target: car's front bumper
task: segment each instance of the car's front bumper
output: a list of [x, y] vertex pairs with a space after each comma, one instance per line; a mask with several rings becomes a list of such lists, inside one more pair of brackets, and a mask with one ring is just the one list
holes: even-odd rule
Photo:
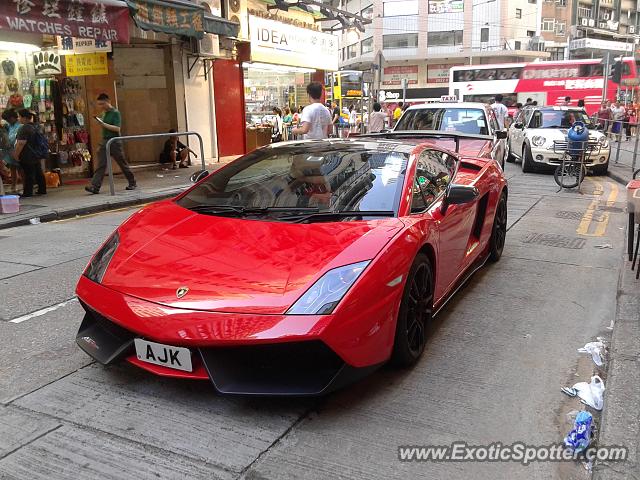
[[[378, 338], [369, 331], [368, 337], [358, 333], [353, 336], [332, 326], [333, 322], [342, 320], [333, 315], [258, 315], [221, 313], [178, 309], [164, 306], [119, 293], [82, 277], [77, 288], [77, 294], [85, 310], [85, 315], [75, 340], [85, 352], [101, 363], [110, 364], [124, 360], [158, 375], [180, 378], [210, 379], [220, 393], [234, 394], [275, 395], [315, 395], [327, 393], [370, 373], [388, 358], [389, 350], [381, 347], [380, 342], [389, 345], [389, 339]], [[191, 349], [193, 372], [186, 372], [145, 362], [137, 358], [134, 345], [135, 337], [163, 344]], [[371, 312], [364, 313], [371, 319]]]
[[[561, 165], [563, 155], [560, 151], [556, 152], [552, 148], [538, 147], [532, 146], [531, 151], [533, 160], [536, 164], [554, 166]], [[585, 159], [585, 167], [592, 167], [605, 164], [609, 161], [610, 153], [610, 147], [606, 147], [595, 151], [587, 157]]]

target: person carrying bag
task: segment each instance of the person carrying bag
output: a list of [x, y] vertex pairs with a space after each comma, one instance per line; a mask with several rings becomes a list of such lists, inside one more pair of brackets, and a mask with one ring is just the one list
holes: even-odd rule
[[33, 122], [33, 113], [26, 109], [23, 109], [18, 112], [19, 120], [22, 125], [16, 136], [16, 143], [14, 153], [14, 159], [18, 161], [24, 173], [23, 188], [22, 197], [29, 197], [33, 196], [33, 188], [36, 183], [38, 187], [37, 195], [42, 195], [46, 194], [46, 182], [42, 168], [42, 161], [48, 158], [49, 150], [48, 141]]

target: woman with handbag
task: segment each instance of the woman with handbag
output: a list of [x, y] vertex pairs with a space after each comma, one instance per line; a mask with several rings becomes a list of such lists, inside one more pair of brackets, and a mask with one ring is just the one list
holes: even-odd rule
[[272, 126], [272, 134], [271, 143], [281, 142], [283, 139], [283, 123], [282, 112], [279, 107], [273, 107], [273, 112], [275, 116], [274, 122]]
[[46, 159], [48, 155], [48, 144], [46, 139], [33, 122], [34, 114], [26, 109], [22, 109], [18, 113], [21, 126], [17, 134], [14, 155], [14, 159], [19, 162], [24, 174], [22, 197], [29, 197], [33, 196], [33, 188], [36, 183], [38, 187], [37, 195], [46, 195], [46, 183], [42, 167], [42, 160]]
[[19, 163], [13, 158], [13, 153], [16, 141], [16, 137], [21, 125], [18, 121], [18, 115], [15, 110], [9, 109], [2, 112], [2, 118], [6, 123], [5, 129], [6, 135], [4, 145], [0, 145], [0, 162], [3, 162], [9, 169], [11, 177], [11, 188], [10, 193], [16, 193], [17, 187]]

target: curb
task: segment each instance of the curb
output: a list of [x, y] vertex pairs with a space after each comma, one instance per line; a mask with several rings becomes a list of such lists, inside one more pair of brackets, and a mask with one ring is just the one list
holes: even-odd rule
[[626, 185], [629, 181], [631, 178], [631, 172], [627, 175], [626, 176], [620, 172], [614, 171], [613, 172], [610, 168], [607, 172], [607, 176], [611, 178], [621, 184]]
[[[38, 217], [42, 223], [65, 219], [77, 216], [108, 211], [147, 203], [172, 198], [180, 193], [185, 189], [181, 187], [180, 189], [155, 193], [142, 197], [124, 199], [119, 201], [105, 203], [81, 207], [77, 207], [46, 212], [42, 214], [34, 214], [34, 217]], [[0, 230], [26, 225], [30, 225], [30, 218], [22, 218], [0, 224]]]
[[597, 445], [606, 447], [621, 446], [628, 448], [627, 461], [595, 462], [593, 480], [616, 480], [624, 478], [638, 478], [637, 473], [640, 468], [640, 426], [638, 410], [640, 406], [640, 340], [640, 280], [635, 280], [635, 272], [631, 271], [630, 263], [624, 253], [619, 279], [614, 326], [609, 351], [610, 359], [607, 366], [607, 384], [604, 400], [604, 405]]

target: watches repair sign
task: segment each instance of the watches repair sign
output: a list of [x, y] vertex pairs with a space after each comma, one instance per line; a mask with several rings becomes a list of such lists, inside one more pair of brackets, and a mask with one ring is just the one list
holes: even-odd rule
[[295, 26], [281, 22], [250, 15], [249, 20], [249, 34], [251, 46], [251, 61], [260, 62], [308, 68], [338, 71], [338, 38], [333, 35]]
[[66, 72], [66, 76], [83, 76], [106, 75], [108, 74], [108, 65], [106, 53], [100, 52], [83, 54], [73, 55], [69, 55], [65, 56]]

